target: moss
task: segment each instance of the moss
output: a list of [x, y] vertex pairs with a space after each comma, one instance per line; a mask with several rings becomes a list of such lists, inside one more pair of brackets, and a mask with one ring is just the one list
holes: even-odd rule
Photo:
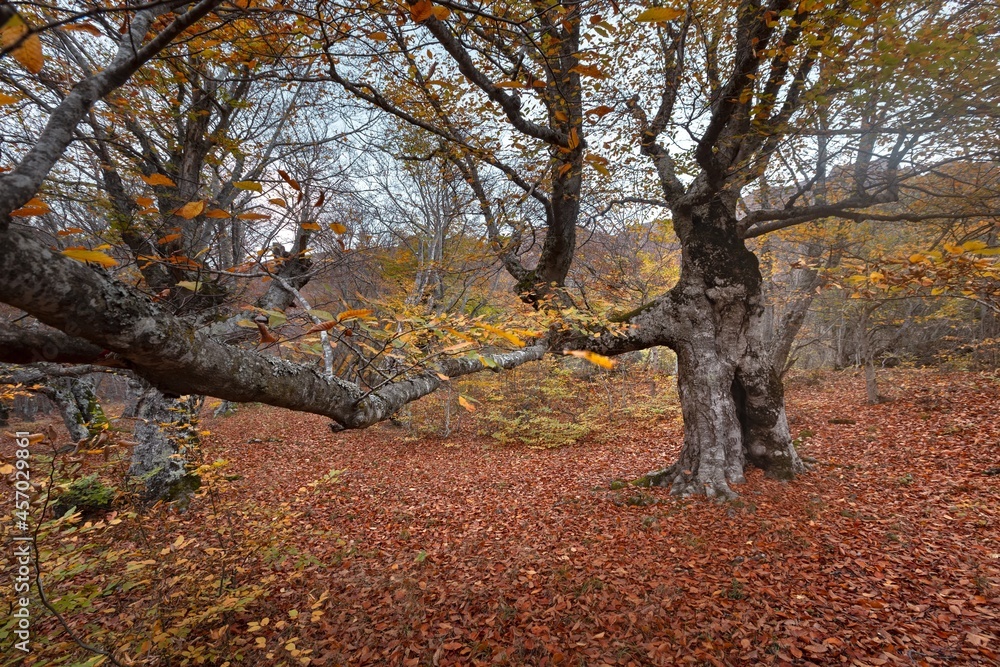
[[116, 489], [103, 483], [95, 473], [78, 479], [72, 482], [66, 490], [51, 507], [55, 516], [61, 516], [74, 508], [86, 516], [106, 511], [110, 508], [117, 493]]

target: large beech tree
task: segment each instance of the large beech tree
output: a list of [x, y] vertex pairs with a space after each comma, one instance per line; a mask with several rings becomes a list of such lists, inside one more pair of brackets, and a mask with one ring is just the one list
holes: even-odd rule
[[[164, 392], [208, 394], [235, 401], [256, 401], [329, 416], [342, 428], [362, 428], [390, 416], [403, 405], [437, 389], [447, 376], [511, 367], [569, 347], [610, 355], [662, 345], [675, 349], [686, 440], [678, 463], [649, 476], [679, 493], [729, 497], [748, 463], [786, 480], [803, 469], [789, 438], [781, 382], [764, 325], [760, 267], [747, 239], [830, 215], [849, 219], [900, 219], [901, 214], [879, 208], [897, 199], [911, 178], [948, 160], [982, 160], [997, 117], [990, 63], [997, 50], [997, 18], [980, 12], [978, 3], [910, 2], [887, 6], [859, 1], [700, 2], [656, 8], [615, 2], [513, 3], [492, 7], [459, 3], [328, 7], [331, 14], [303, 9], [298, 26], [316, 33], [330, 78], [358, 97], [434, 134], [477, 197], [494, 246], [526, 303], [564, 305], [582, 207], [604, 189], [625, 190], [620, 201], [657, 202], [669, 211], [682, 249], [681, 279], [670, 291], [585, 333], [556, 331], [512, 352], [446, 359], [370, 388], [223, 342], [195, 319], [169, 310], [104, 271], [55, 252], [10, 214], [29, 203], [66, 150], [89, 109], [199, 20], [211, 27], [217, 2], [158, 4], [135, 13], [111, 63], [87, 75], [49, 112], [46, 127], [11, 172], [0, 175], [0, 298], [60, 331], [43, 342], [49, 360], [113, 354]], [[485, 186], [484, 170], [503, 174], [541, 214], [544, 239], [537, 257], [523, 251], [517, 230], [505, 233], [504, 207]], [[816, 195], [832, 165], [850, 176], [848, 188]], [[393, 67], [395, 82], [351, 63], [359, 55]], [[771, 186], [781, 192], [774, 209], [742, 196]], [[496, 144], [521, 144], [523, 154], [497, 149]], [[23, 359], [31, 340], [10, 347]], [[444, 80], [451, 97], [433, 91]], [[417, 82], [413, 96], [399, 81]]]

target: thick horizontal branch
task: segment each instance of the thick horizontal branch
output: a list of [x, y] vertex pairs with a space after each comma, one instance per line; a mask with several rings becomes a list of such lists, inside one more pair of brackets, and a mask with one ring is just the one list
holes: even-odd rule
[[389, 417], [402, 406], [439, 388], [442, 381], [437, 372], [452, 378], [492, 368], [510, 368], [543, 357], [548, 347], [539, 344], [509, 353], [441, 361], [435, 369], [364, 394], [358, 386], [335, 377], [329, 378], [311, 368], [221, 343], [192, 324], [165, 311], [144, 296], [110, 277], [107, 273], [54, 252], [34, 238], [30, 230], [12, 228], [0, 233], [0, 299], [29, 313], [46, 324], [62, 331], [68, 340], [84, 338], [98, 350], [114, 352], [129, 368], [165, 392], [180, 394], [202, 394], [239, 402], [263, 402], [271, 405], [329, 417], [345, 428], [363, 428]]
[[43, 362], [79, 364], [88, 364], [96, 362], [108, 354], [105, 349], [80, 338], [69, 336], [58, 330], [47, 327], [31, 329], [0, 323], [0, 363], [17, 364], [21, 365]]

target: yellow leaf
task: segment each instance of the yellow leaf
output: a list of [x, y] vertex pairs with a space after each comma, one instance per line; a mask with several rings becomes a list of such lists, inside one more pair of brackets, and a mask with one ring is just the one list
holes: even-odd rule
[[347, 232], [348, 228], [344, 225], [340, 223], [331, 223], [329, 226], [331, 230], [338, 234], [343, 234]]
[[458, 400], [458, 404], [466, 410], [470, 412], [475, 412], [476, 408], [475, 407], [470, 400], [463, 396], [459, 395]]
[[964, 249], [960, 246], [958, 246], [947, 241], [944, 245], [945, 250], [951, 254], [956, 255], [960, 255], [964, 253]]
[[925, 258], [923, 254], [914, 253], [909, 256], [909, 262], [914, 264], [922, 262]]
[[937, 296], [943, 294], [946, 290], [942, 287], [938, 287], [931, 290], [931, 295], [933, 296]]
[[259, 193], [262, 192], [262, 187], [260, 183], [253, 181], [240, 181], [232, 183], [235, 188], [246, 191], [254, 191]]
[[449, 381], [450, 377], [444, 374], [437, 372], [435, 372], [435, 374], [438, 378], [440, 380], [443, 382]]
[[178, 286], [193, 292], [197, 292], [201, 286], [201, 282], [191, 281], [181, 281], [177, 283], [177, 287]]
[[884, 274], [878, 271], [870, 273], [869, 278], [872, 282], [876, 282], [880, 281], [884, 279]]
[[10, 464], [6, 464], [0, 467], [0, 475], [9, 475], [14, 472], [15, 468]]
[[159, 186], [176, 187], [175, 182], [163, 174], [155, 173], [148, 176], [141, 176], [141, 179], [150, 186]]
[[564, 354], [584, 359], [589, 362], [606, 369], [610, 369], [614, 366], [614, 362], [610, 358], [590, 351], [570, 350], [564, 350]]
[[432, 16], [433, 10], [433, 6], [430, 0], [420, 0], [410, 6], [410, 10], [411, 16], [414, 21], [419, 23], [425, 21]]
[[263, 637], [257, 637], [255, 640], [256, 645], [261, 648], [265, 648], [267, 639]]
[[0, 93], [0, 106], [5, 106], [17, 103], [22, 98], [15, 96], [9, 95], [4, 93]]
[[230, 213], [221, 209], [216, 208], [210, 210], [205, 213], [205, 217], [209, 218], [218, 219], [227, 218], [231, 216]]
[[449, 8], [439, 5], [435, 5], [432, 9], [432, 15], [439, 20], [445, 20], [450, 16], [451, 12]]
[[314, 231], [320, 231], [321, 229], [320, 225], [314, 222], [307, 222], [300, 225], [302, 229]]
[[29, 34], [29, 28], [21, 16], [15, 12], [8, 19], [0, 29], [0, 47], [7, 49], [17, 44], [19, 45], [9, 53], [13, 58], [30, 72], [36, 74], [41, 71], [44, 64], [44, 57], [40, 40], [36, 34]]
[[117, 265], [117, 261], [104, 253], [83, 248], [71, 248], [63, 250], [61, 254], [78, 261], [96, 263], [105, 267], [109, 267]]
[[513, 334], [487, 324], [477, 324], [476, 326], [505, 339], [518, 347], [522, 347], [526, 344], [519, 338]]
[[984, 249], [988, 247], [988, 244], [980, 240], [974, 240], [963, 243], [961, 247], [968, 252], [977, 252]]
[[668, 8], [664, 7], [657, 7], [648, 9], [640, 13], [636, 19], [639, 22], [653, 22], [670, 21], [684, 16], [685, 11], [681, 9]]
[[336, 321], [341, 322], [351, 319], [362, 318], [366, 318], [374, 312], [369, 309], [352, 309], [336, 314]]
[[190, 202], [179, 208], [175, 213], [177, 215], [186, 219], [193, 219], [202, 213], [205, 208], [205, 203], [202, 201], [196, 201], [194, 202]]

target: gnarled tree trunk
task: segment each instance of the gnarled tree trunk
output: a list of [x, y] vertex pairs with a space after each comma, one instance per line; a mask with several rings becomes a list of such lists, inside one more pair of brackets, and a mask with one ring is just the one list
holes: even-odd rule
[[68, 377], [55, 379], [43, 392], [56, 406], [69, 433], [71, 441], [77, 443], [96, 435], [107, 426], [108, 422], [95, 393], [93, 382], [87, 378]]
[[768, 476], [788, 480], [804, 468], [793, 447], [785, 415], [783, 389], [766, 341], [761, 276], [756, 256], [748, 250], [736, 231], [735, 209], [718, 196], [712, 203], [675, 215], [675, 225], [683, 247], [681, 279], [671, 292], [675, 322], [665, 323], [670, 330], [666, 341], [677, 353], [679, 393], [684, 423], [684, 445], [677, 464], [649, 476], [650, 483], [671, 487], [673, 494], [698, 494], [726, 498], [736, 496], [729, 485], [743, 483], [746, 463], [762, 468]]
[[202, 396], [169, 397], [151, 386], [143, 394], [139, 401], [134, 429], [135, 444], [129, 474], [144, 483], [143, 497], [148, 501], [178, 499], [199, 486], [198, 478], [190, 471], [190, 464], [197, 452], [200, 442], [197, 428], [199, 411], [203, 400]]

